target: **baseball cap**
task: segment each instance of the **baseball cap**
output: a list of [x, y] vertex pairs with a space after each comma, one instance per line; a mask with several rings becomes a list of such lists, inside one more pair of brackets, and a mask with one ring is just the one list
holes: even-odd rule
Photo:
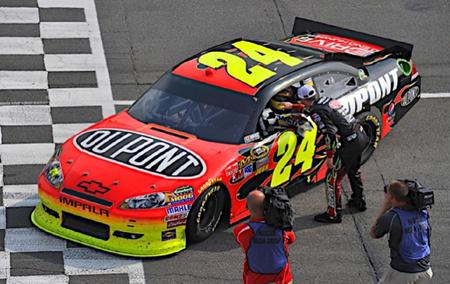
[[312, 98], [317, 94], [315, 90], [312, 86], [307, 85], [303, 85], [298, 89], [297, 94], [298, 99], [308, 99]]

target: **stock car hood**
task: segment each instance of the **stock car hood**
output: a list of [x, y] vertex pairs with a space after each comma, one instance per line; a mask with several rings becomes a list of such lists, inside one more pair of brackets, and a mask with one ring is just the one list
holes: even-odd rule
[[73, 190], [86, 192], [100, 195], [106, 199], [119, 202], [126, 198], [149, 193], [171, 191], [179, 187], [189, 185], [196, 190], [210, 178], [217, 177], [230, 161], [237, 157], [240, 146], [209, 142], [199, 139], [191, 135], [158, 125], [144, 124], [134, 119], [125, 111], [100, 122], [70, 138], [63, 146], [63, 150], [60, 158], [64, 171], [64, 186]]

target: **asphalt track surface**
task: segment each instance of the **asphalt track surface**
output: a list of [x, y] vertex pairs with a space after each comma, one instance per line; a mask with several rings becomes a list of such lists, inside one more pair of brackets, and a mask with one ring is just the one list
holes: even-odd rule
[[[81, 37], [82, 26], [74, 26], [72, 37], [85, 38], [74, 43], [55, 38], [69, 31], [53, 32], [50, 22], [95, 22], [89, 0], [78, 1], [89, 4], [84, 10], [84, 19], [81, 10], [62, 10], [42, 9], [48, 1], [20, 0], [0, 0], [0, 7], [40, 7], [39, 11], [28, 10], [18, 18], [32, 24], [40, 21], [41, 35], [33, 35], [33, 27], [13, 29], [0, 25], [0, 37], [43, 37], [43, 53], [31, 48], [16, 53], [46, 54], [44, 61], [38, 56], [14, 58], [14, 50], [0, 56], [0, 70], [32, 71], [38, 84], [44, 69], [48, 72], [43, 85], [32, 92], [16, 91], [10, 83], [26, 84], [16, 80], [0, 81], [1, 148], [2, 162], [0, 166], [2, 193], [0, 212], [0, 249], [0, 283], [127, 283], [174, 283], [240, 283], [241, 277], [242, 253], [233, 240], [232, 227], [224, 226], [209, 239], [173, 256], [153, 259], [136, 260], [102, 253], [35, 232], [27, 219], [35, 200], [35, 176], [52, 151], [53, 143], [59, 143], [72, 132], [125, 107], [134, 100], [165, 71], [179, 61], [205, 48], [236, 37], [273, 40], [282, 38], [289, 33], [296, 15], [412, 43], [415, 45], [413, 57], [421, 74], [424, 93], [450, 94], [450, 28], [449, 24], [450, 6], [447, 1], [256, 1], [137, 1], [95, 0], [100, 38], [95, 31]], [[295, 283], [372, 283], [379, 279], [389, 262], [387, 239], [372, 240], [368, 233], [383, 198], [381, 175], [387, 180], [398, 178], [416, 178], [434, 190], [436, 203], [431, 212], [434, 283], [448, 283], [450, 278], [450, 247], [449, 175], [448, 170], [450, 158], [450, 98], [421, 99], [381, 144], [369, 162], [363, 167], [368, 207], [367, 212], [354, 214], [346, 210], [343, 224], [323, 225], [312, 222], [312, 217], [324, 209], [325, 201], [322, 185], [292, 199], [297, 213], [295, 231], [299, 240], [291, 247], [291, 261]], [[48, 54], [93, 54], [96, 60], [91, 69], [75, 66], [63, 56], [54, 58]], [[70, 83], [97, 93], [99, 99], [86, 102], [86, 92], [79, 91], [79, 99], [54, 91]], [[15, 152], [28, 150], [22, 143], [32, 143], [41, 154], [21, 155]], [[0, 23], [15, 21], [5, 16], [4, 8], [0, 13]], [[106, 62], [109, 80], [99, 80], [98, 75], [105, 71]], [[8, 50], [7, 41], [2, 38], [0, 50]], [[36, 115], [32, 118], [22, 115], [30, 110]], [[92, 79], [92, 69], [97, 72], [97, 80]], [[86, 43], [86, 37], [90, 43], [90, 51]], [[34, 41], [24, 46], [33, 47]], [[77, 46], [70, 52], [69, 46]]]

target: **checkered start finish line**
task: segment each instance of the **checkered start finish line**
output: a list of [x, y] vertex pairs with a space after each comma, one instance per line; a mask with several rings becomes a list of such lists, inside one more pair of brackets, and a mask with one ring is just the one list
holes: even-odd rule
[[64, 142], [70, 136], [91, 124], [115, 113], [118, 107], [112, 97], [109, 75], [99, 28], [94, 0], [0, 0], [0, 228], [0, 284], [4, 278], [9, 283], [83, 283], [97, 282], [114, 283], [145, 283], [143, 267], [140, 260], [122, 258], [100, 252], [45, 234], [32, 226], [29, 216], [38, 201], [36, 180], [39, 173], [54, 151], [55, 144]]

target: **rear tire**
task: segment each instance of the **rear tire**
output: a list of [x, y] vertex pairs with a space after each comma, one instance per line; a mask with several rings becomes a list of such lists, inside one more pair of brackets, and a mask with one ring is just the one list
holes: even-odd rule
[[222, 218], [225, 205], [225, 194], [223, 190], [220, 186], [216, 185], [217, 186], [212, 186], [205, 190], [195, 202], [190, 212], [188, 219], [186, 228], [188, 240], [191, 242], [199, 242], [204, 240], [211, 236], [220, 222]]
[[364, 148], [362, 152], [361, 165], [368, 161], [371, 156], [377, 147], [380, 139], [381, 133], [381, 125], [378, 117], [374, 113], [370, 112], [364, 112], [357, 115], [356, 118], [360, 124], [363, 128], [369, 139], [368, 144]]

